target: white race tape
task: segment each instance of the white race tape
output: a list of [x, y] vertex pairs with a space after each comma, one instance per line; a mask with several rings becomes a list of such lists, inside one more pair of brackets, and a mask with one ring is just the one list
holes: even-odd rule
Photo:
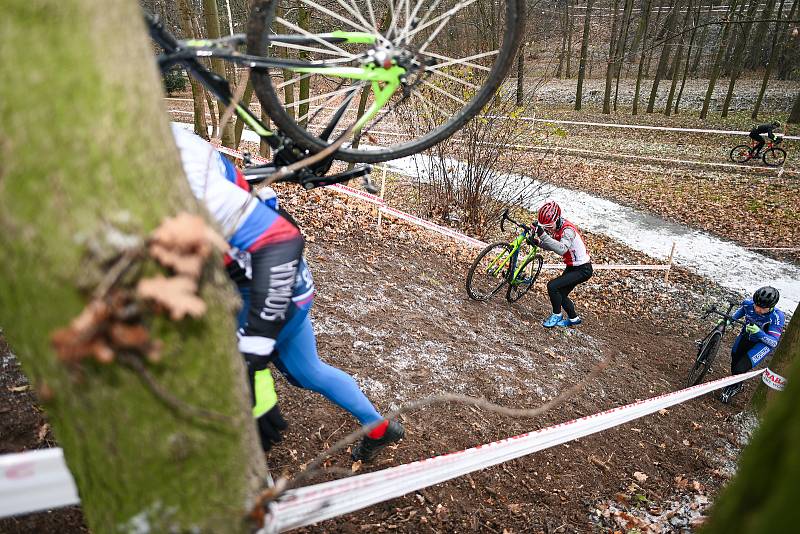
[[734, 383], [740, 382], [760, 374], [762, 370], [755, 370], [747, 373], [733, 376], [644, 400], [528, 433], [472, 448], [375, 472], [301, 488], [289, 492], [278, 502], [273, 504], [263, 534], [269, 534], [303, 526], [341, 515], [488, 467], [614, 427]]
[[4, 517], [75, 504], [79, 503], [78, 493], [73, 479], [64, 461], [62, 448], [50, 448], [0, 456], [0, 517]]
[[768, 368], [763, 371], [762, 377], [762, 381], [769, 387], [776, 390], [781, 391], [785, 389], [787, 383], [787, 379], [780, 375], [774, 372]]
[[[481, 469], [614, 427], [734, 383], [740, 382], [760, 374], [760, 369], [736, 375], [619, 407], [528, 433], [468, 449], [379, 471], [289, 491], [279, 502], [273, 503], [263, 533], [283, 531], [331, 518]], [[0, 518], [80, 503], [76, 487], [59, 447], [0, 456]]]

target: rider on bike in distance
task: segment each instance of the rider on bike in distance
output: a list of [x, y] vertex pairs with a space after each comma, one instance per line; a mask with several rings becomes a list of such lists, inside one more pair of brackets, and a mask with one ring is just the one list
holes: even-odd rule
[[[752, 299], [745, 299], [739, 309], [731, 316], [736, 320], [745, 317], [745, 324], [733, 344], [731, 352], [731, 374], [742, 374], [754, 368], [772, 354], [778, 345], [785, 323], [785, 317], [783, 312], [775, 307], [780, 297], [778, 290], [769, 286], [764, 286], [754, 292]], [[743, 387], [743, 382], [724, 387], [720, 395], [720, 400], [724, 403], [730, 403], [733, 396], [740, 392]]]
[[773, 122], [768, 124], [762, 124], [755, 127], [749, 132], [749, 137], [755, 141], [756, 145], [753, 149], [754, 157], [758, 155], [765, 144], [765, 141], [762, 134], [766, 134], [773, 142], [776, 138], [773, 131], [781, 128], [781, 124], [778, 120]]

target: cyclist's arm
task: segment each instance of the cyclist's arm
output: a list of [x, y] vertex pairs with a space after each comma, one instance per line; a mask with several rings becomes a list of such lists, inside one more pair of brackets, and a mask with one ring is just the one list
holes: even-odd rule
[[767, 135], [769, 139], [774, 141], [776, 138], [774, 134], [774, 130], [775, 129], [771, 128], [767, 130]]
[[577, 234], [570, 228], [566, 228], [563, 233], [561, 239], [557, 240], [553, 238], [546, 233], [541, 236], [541, 247], [547, 250], [553, 251], [557, 254], [562, 255], [566, 254], [570, 249]]
[[769, 327], [766, 332], [762, 330], [750, 336], [752, 340], [757, 341], [773, 349], [777, 347], [782, 334], [785, 321], [785, 315], [779, 310], [774, 310], [771, 315]]
[[744, 303], [731, 315], [731, 317], [734, 321], [740, 319], [744, 316], [746, 312], [745, 308]]

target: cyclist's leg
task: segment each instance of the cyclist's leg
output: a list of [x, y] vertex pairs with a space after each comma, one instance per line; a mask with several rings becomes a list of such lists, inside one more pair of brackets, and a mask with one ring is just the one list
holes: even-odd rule
[[562, 289], [570, 285], [574, 277], [574, 275], [571, 267], [567, 267], [559, 276], [551, 280], [547, 284], [547, 289], [552, 308], [554, 314], [559, 314], [562, 312], [563, 300], [563, 296]]
[[755, 367], [765, 360], [772, 352], [773, 348], [763, 343], [753, 343], [753, 345], [747, 352], [747, 362], [750, 366], [743, 371], [739, 372], [745, 372]]
[[[747, 356], [755, 344], [740, 334], [736, 339], [733, 345], [731, 353], [731, 374], [733, 375], [745, 373], [752, 368], [751, 359]], [[725, 403], [729, 403], [733, 397], [742, 390], [743, 384], [741, 382], [724, 387], [719, 398]]]
[[754, 141], [755, 141], [756, 145], [753, 149], [753, 153], [756, 154], [762, 149], [765, 143], [763, 136], [759, 134], [750, 134], [750, 138]]
[[[558, 289], [561, 299], [561, 305], [567, 313], [569, 318], [573, 319], [577, 317], [574, 304], [569, 295], [577, 285], [586, 281], [592, 276], [592, 271], [591, 264], [586, 264], [576, 267], [568, 267], [560, 278], [562, 279], [558, 284]], [[550, 284], [548, 284], [548, 293], [550, 290]]]
[[275, 362], [276, 366], [295, 385], [319, 393], [353, 415], [363, 426], [383, 421], [382, 417], [360, 389], [354, 379], [347, 373], [320, 360], [317, 352], [316, 341], [308, 313], [296, 313], [284, 327], [277, 339], [276, 346], [278, 357]]

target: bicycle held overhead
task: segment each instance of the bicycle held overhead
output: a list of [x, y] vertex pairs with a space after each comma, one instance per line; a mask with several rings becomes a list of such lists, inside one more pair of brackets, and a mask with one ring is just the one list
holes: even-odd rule
[[[277, 0], [262, 0], [254, 3], [245, 33], [215, 40], [176, 40], [157, 17], [146, 16], [152, 38], [165, 50], [158, 60], [163, 70], [180, 64], [272, 147], [274, 163], [246, 170], [247, 180], [294, 181], [309, 189], [368, 175], [369, 167], [361, 166], [342, 173], [327, 175], [333, 159], [359, 163], [376, 163], [420, 152], [455, 133], [491, 99], [510, 68], [521, 38], [524, 21], [524, 1], [502, 0], [495, 4], [497, 43], [465, 33], [469, 21], [479, 19], [480, 1], [445, 0], [423, 7], [421, 2], [409, 10], [394, 10], [388, 2], [369, 2], [362, 12], [355, 4], [340, 3], [328, 6], [308, 1], [304, 7], [315, 29], [329, 30], [317, 33], [303, 27], [303, 23], [278, 9]], [[250, 68], [250, 78], [262, 108], [278, 128], [273, 132], [245, 107], [234, 101], [228, 81], [204, 68], [198, 58], [216, 58]], [[381, 121], [407, 127], [407, 136], [383, 141], [379, 135], [371, 136], [369, 145], [361, 145], [359, 139]]]

